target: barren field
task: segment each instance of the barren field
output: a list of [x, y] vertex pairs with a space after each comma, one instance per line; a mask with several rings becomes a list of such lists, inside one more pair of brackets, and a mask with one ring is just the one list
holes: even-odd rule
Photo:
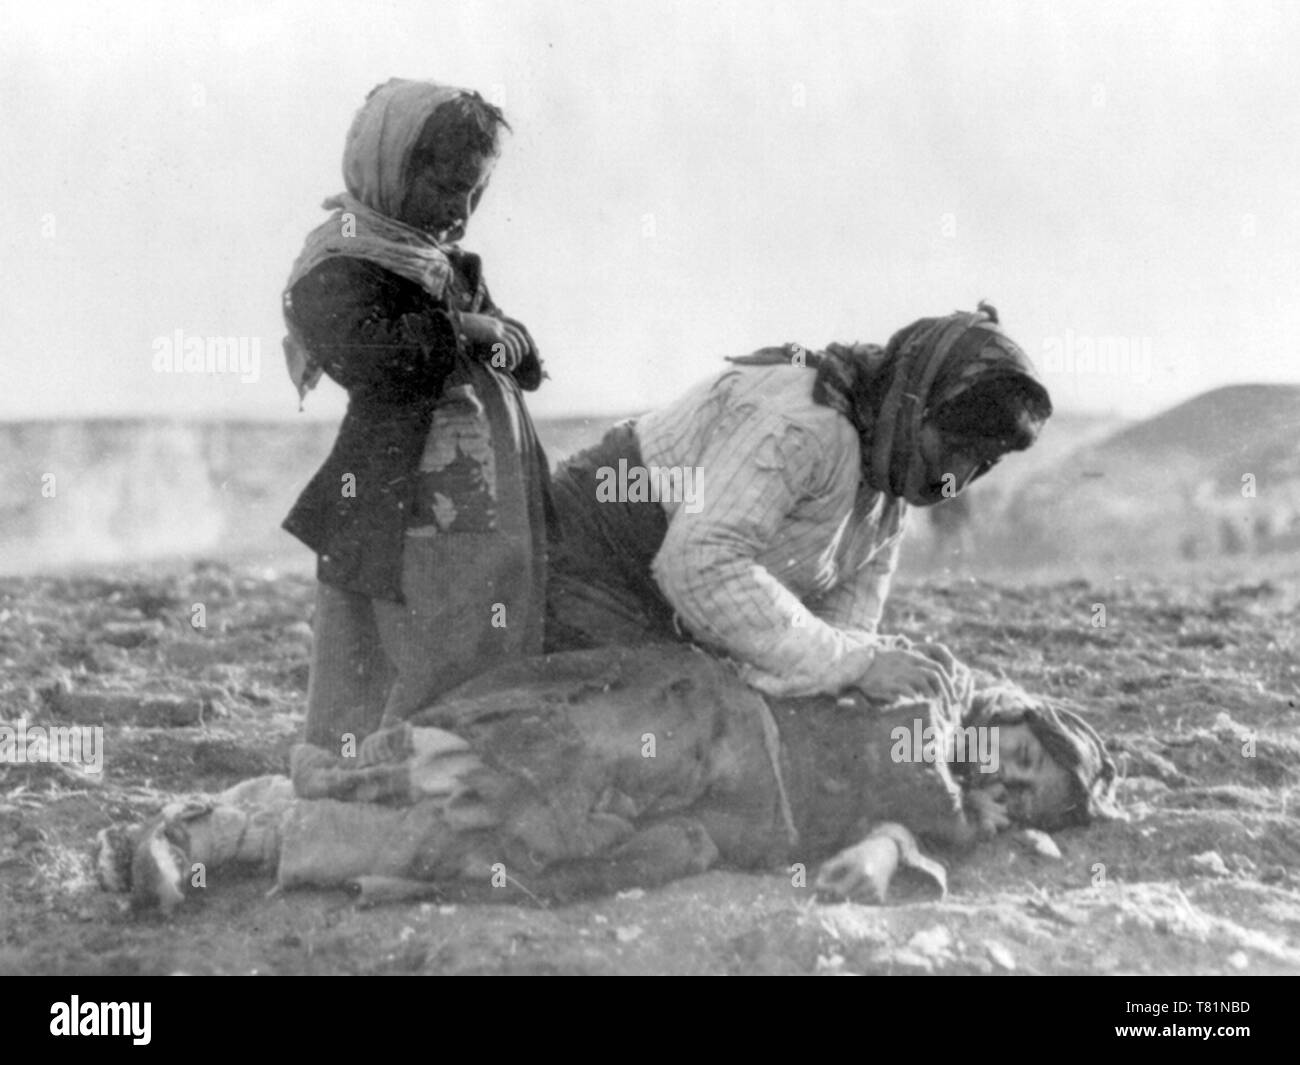
[[[0, 765], [0, 973], [94, 974], [635, 973], [1243, 973], [1300, 973], [1300, 740], [1300, 561], [1274, 558], [1235, 569], [1192, 569], [1162, 578], [1021, 585], [955, 578], [896, 587], [884, 630], [942, 639], [971, 664], [1080, 704], [1110, 742], [1125, 775], [1120, 794], [1131, 820], [1054, 836], [1060, 857], [1042, 854], [1010, 835], [949, 866], [950, 894], [944, 902], [897, 899], [886, 906], [819, 905], [787, 875], [716, 872], [650, 890], [563, 908], [421, 903], [362, 910], [344, 892], [271, 893], [271, 876], [216, 874], [171, 917], [132, 914], [124, 898], [97, 889], [88, 856], [94, 832], [117, 821], [142, 819], [175, 793], [215, 792], [245, 777], [283, 770], [302, 721], [313, 583], [304, 576], [213, 563], [89, 576], [0, 579], [0, 723], [105, 725], [104, 766], [98, 777], [46, 764]], [[192, 627], [194, 604], [203, 604], [206, 628]]]

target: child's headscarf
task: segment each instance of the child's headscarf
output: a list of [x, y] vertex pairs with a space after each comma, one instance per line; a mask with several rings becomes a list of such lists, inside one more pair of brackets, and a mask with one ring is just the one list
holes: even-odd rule
[[453, 272], [446, 251], [428, 234], [403, 222], [399, 217], [409, 186], [409, 161], [427, 123], [440, 106], [469, 91], [432, 82], [393, 78], [372, 90], [354, 119], [347, 136], [342, 166], [346, 192], [327, 199], [322, 206], [335, 213], [309, 235], [303, 250], [295, 262], [284, 293], [288, 334], [284, 341], [289, 373], [302, 398], [317, 382], [323, 371], [295, 328], [288, 312], [290, 291], [297, 282], [323, 261], [340, 256], [366, 259], [418, 284], [440, 301]]
[[985, 727], [1026, 724], [1050, 757], [1071, 776], [1072, 806], [1047, 826], [1086, 824], [1095, 819], [1122, 819], [1123, 815], [1115, 802], [1116, 767], [1097, 732], [1078, 714], [1050, 700], [1031, 696], [1008, 685], [983, 689], [974, 695], [970, 711], [963, 721], [964, 725]]

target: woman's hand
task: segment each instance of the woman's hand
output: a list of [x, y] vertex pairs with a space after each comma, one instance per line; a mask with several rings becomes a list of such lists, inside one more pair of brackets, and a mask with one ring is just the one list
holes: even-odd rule
[[871, 663], [856, 685], [867, 696], [890, 703], [903, 699], [929, 699], [937, 697], [955, 701], [959, 697], [954, 678], [957, 666], [954, 656], [942, 644], [922, 644], [913, 646], [881, 647], [875, 650]]
[[955, 675], [959, 667], [957, 660], [953, 654], [945, 645], [935, 642], [926, 642], [922, 643], [908, 643], [907, 648], [932, 659], [943, 667], [948, 677]]

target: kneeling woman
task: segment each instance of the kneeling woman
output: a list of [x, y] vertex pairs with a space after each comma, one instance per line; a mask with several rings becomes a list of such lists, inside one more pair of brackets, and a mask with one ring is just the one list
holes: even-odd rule
[[[897, 560], [908, 506], [930, 506], [961, 491], [1011, 451], [1029, 448], [1053, 408], [1026, 355], [999, 327], [996, 311], [982, 304], [979, 311], [921, 320], [896, 333], [886, 347], [831, 345], [824, 353], [773, 347], [733, 361], [734, 366], [660, 410], [612, 428], [601, 443], [563, 463], [553, 479], [560, 537], [552, 546], [548, 593], [548, 650], [692, 639], [739, 660], [748, 683], [771, 696], [813, 695], [857, 687], [877, 697], [953, 695], [959, 671], [946, 648], [881, 637], [876, 632]], [[620, 470], [641, 470], [648, 481], [693, 488], [693, 498], [645, 498], [609, 500], [611, 479]]]

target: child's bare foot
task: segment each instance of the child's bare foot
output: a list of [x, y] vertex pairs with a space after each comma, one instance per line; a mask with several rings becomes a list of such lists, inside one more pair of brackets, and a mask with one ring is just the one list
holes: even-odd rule
[[158, 906], [166, 916], [185, 899], [190, 867], [188, 834], [181, 820], [161, 817], [146, 827], [136, 848], [131, 869], [132, 905], [138, 910], [145, 910]]
[[94, 858], [98, 880], [105, 890], [131, 894], [132, 908], [138, 912], [158, 907], [167, 915], [186, 897], [190, 868], [190, 838], [182, 816], [169, 816], [164, 813], [143, 824], [114, 826], [100, 831], [96, 838]]

